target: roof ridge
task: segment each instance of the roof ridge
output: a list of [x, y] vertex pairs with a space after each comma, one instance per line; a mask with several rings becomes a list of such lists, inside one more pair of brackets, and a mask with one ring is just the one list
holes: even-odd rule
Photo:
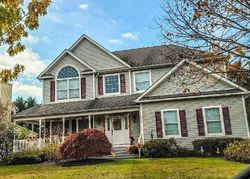
[[171, 44], [165, 45], [167, 44], [164, 44], [160, 45], [148, 46], [136, 48], [125, 49], [123, 50], [112, 51], [112, 53], [121, 52], [129, 51], [134, 50], [144, 49], [149, 48], [161, 47], [174, 45], [175, 44]]

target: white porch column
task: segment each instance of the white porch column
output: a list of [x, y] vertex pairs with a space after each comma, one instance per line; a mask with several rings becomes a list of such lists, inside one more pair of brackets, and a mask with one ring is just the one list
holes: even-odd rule
[[78, 119], [76, 119], [76, 132], [80, 132], [79, 131]]
[[65, 118], [63, 116], [62, 123], [63, 121], [62, 134], [62, 142], [64, 142], [65, 134]]
[[95, 128], [95, 121], [94, 123], [95, 119], [95, 116], [93, 114], [93, 128]]
[[33, 124], [32, 122], [31, 127], [32, 132], [34, 132], [34, 122]]
[[[17, 151], [15, 150], [16, 148], [15, 135], [15, 131], [14, 133], [13, 146], [13, 152]], [[14, 120], [14, 128], [16, 124], [16, 123]]]
[[91, 115], [88, 116], [89, 128], [91, 128]]
[[70, 119], [69, 122], [69, 126], [70, 134], [72, 134], [72, 119]]
[[39, 119], [39, 140], [38, 138], [39, 145], [38, 143], [39, 149], [41, 147], [42, 137], [41, 139], [42, 129], [41, 131], [42, 125], [42, 121], [43, 120]]
[[52, 128], [52, 121], [50, 119], [50, 140], [49, 138], [50, 142], [51, 144], [52, 142], [52, 131], [53, 133]]

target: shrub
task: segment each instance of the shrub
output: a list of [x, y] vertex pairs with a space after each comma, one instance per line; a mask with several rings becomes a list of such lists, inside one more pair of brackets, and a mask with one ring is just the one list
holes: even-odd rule
[[48, 144], [43, 147], [42, 148], [42, 153], [43, 153], [46, 160], [51, 161], [57, 161], [59, 153], [59, 145], [57, 144]]
[[231, 143], [235, 142], [236, 141], [241, 141], [244, 139], [238, 138], [207, 138], [205, 139], [201, 139], [195, 140], [191, 143], [193, 143], [194, 150], [198, 155], [207, 156], [223, 156], [223, 152], [226, 147]]
[[8, 156], [4, 158], [4, 163], [7, 164], [11, 165], [24, 164], [31, 164], [40, 163], [46, 160], [45, 159], [45, 158], [42, 151], [38, 149], [29, 149], [31, 150], [27, 150], [19, 152], [12, 153], [8, 155]]
[[1, 102], [0, 105], [0, 160], [5, 157], [11, 153], [12, 153], [13, 148], [14, 130], [14, 125], [7, 121], [6, 121], [2, 118], [1, 117]]
[[240, 141], [236, 141], [233, 143], [229, 144], [227, 148], [224, 151], [224, 155], [226, 159], [242, 162], [250, 162], [250, 140], [248, 139], [246, 140]]
[[144, 157], [156, 158], [165, 157], [171, 157], [184, 156], [184, 154], [186, 150], [185, 148], [179, 146], [173, 138], [169, 139], [154, 139], [147, 142], [143, 145], [142, 150]]
[[61, 145], [60, 150], [60, 158], [63, 159], [81, 159], [89, 157], [95, 157], [105, 155], [110, 155], [111, 153], [111, 148], [112, 146], [108, 140], [108, 139], [104, 132], [100, 130], [96, 129], [85, 129], [85, 130], [72, 134], [66, 138], [64, 143]]

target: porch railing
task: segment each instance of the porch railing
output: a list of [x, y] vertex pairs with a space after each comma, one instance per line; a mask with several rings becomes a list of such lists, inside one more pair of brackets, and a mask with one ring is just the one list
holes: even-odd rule
[[14, 144], [13, 148], [14, 152], [17, 152], [30, 149], [34, 149], [42, 147], [45, 143], [45, 141], [43, 140], [39, 141], [39, 139], [30, 139], [26, 140], [14, 140]]

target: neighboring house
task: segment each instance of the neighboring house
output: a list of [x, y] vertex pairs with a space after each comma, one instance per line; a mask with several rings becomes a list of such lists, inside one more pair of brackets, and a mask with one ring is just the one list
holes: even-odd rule
[[[66, 136], [73, 132], [79, 131], [86, 128], [99, 128], [104, 130], [111, 143], [115, 146], [122, 145], [129, 145], [132, 139], [143, 143], [153, 138], [176, 138], [181, 145], [191, 147], [192, 140], [208, 137], [240, 137], [245, 138], [249, 137], [249, 132], [244, 101], [248, 91], [225, 78], [213, 73], [205, 67], [200, 58], [200, 52], [173, 45], [142, 48], [113, 52], [109, 51], [84, 34], [68, 49], [63, 51], [37, 78], [43, 82], [43, 104], [34, 107], [16, 114], [13, 118], [15, 122], [35, 123], [39, 125], [39, 137], [41, 142], [52, 142], [59, 130], [62, 136]], [[197, 77], [197, 73], [207, 76], [194, 83], [183, 85], [182, 82], [195, 81]], [[168, 47], [183, 52], [183, 57], [176, 58], [174, 54]], [[191, 75], [190, 71], [195, 69], [199, 71]], [[196, 59], [195, 62], [190, 62], [189, 58]]]
[[[11, 120], [11, 115], [14, 115], [16, 113], [17, 109], [17, 107], [11, 102], [12, 100], [12, 85], [10, 84], [0, 83], [0, 104], [4, 107], [8, 107], [8, 114], [7, 119], [4, 120], [10, 120], [9, 121]], [[2, 120], [4, 119], [0, 119], [1, 120]]]

